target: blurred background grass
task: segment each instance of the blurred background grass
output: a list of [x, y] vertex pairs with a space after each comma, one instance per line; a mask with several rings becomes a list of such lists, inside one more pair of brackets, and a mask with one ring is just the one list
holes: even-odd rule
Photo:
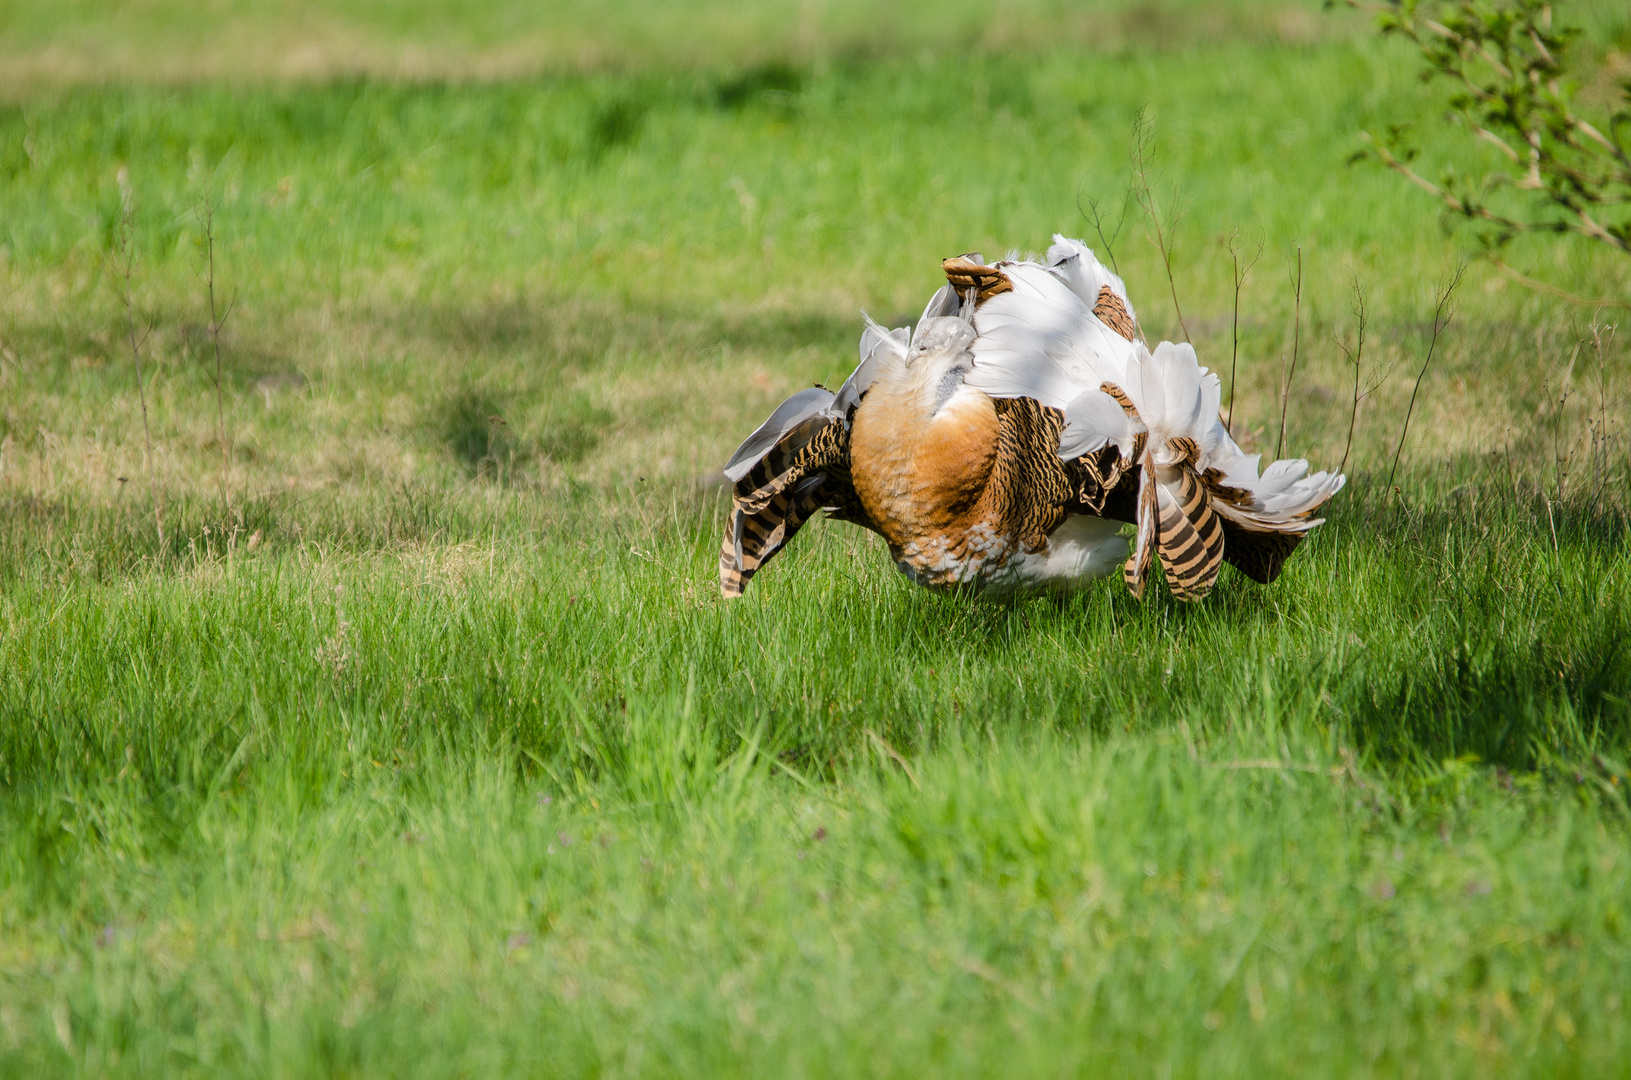
[[[1365, 414], [1391, 418], [1403, 407], [1434, 289], [1459, 251], [1435, 226], [1431, 202], [1379, 169], [1345, 164], [1361, 131], [1423, 109], [1409, 56], [1335, 16], [1306, 41], [1232, 34], [1162, 47], [1059, 47], [1032, 53], [885, 51], [879, 56], [735, 63], [723, 44], [703, 67], [465, 82], [340, 79], [38, 89], [0, 116], [0, 164], [8, 211], [0, 225], [1, 334], [27, 364], [6, 364], [5, 471], [34, 459], [81, 496], [105, 501], [132, 470], [133, 375], [106, 266], [124, 204], [135, 207], [136, 301], [156, 379], [157, 475], [179, 490], [212, 485], [219, 448], [205, 355], [198, 205], [214, 201], [221, 279], [237, 306], [225, 340], [238, 486], [407, 482], [491, 457], [538, 482], [691, 481], [723, 458], [741, 430], [793, 388], [846, 371], [859, 309], [898, 323], [912, 317], [946, 253], [1043, 248], [1052, 231], [1092, 232], [1080, 209], [1091, 198], [1120, 220], [1132, 123], [1142, 107], [1154, 120], [1159, 199], [1184, 211], [1176, 233], [1176, 285], [1205, 362], [1222, 366], [1233, 325], [1228, 236], [1264, 251], [1243, 293], [1238, 405], [1247, 429], [1278, 435], [1280, 379], [1291, 345], [1293, 249], [1305, 253], [1307, 345], [1290, 415], [1295, 443], [1320, 459], [1342, 456], [1352, 381], [1334, 337], [1352, 333], [1350, 278], [1365, 286], [1376, 323], [1369, 354], [1375, 374], [1391, 370]], [[1461, 296], [1461, 327], [1430, 374], [1415, 452], [1426, 460], [1509, 451], [1531, 462], [1539, 455], [1529, 414], [1563, 374], [1590, 317], [1477, 263]], [[1625, 259], [1534, 239], [1512, 253], [1513, 266], [1580, 295], [1624, 294]], [[1111, 247], [1153, 336], [1179, 335], [1159, 257], [1135, 211]], [[1360, 422], [1358, 462], [1383, 455], [1397, 427]], [[503, 420], [500, 454], [486, 454], [486, 415]]]
[[[0, 1074], [1608, 1075], [1625, 1059], [1626, 752], [1631, 742], [1624, 339], [1609, 308], [1578, 307], [1474, 262], [1424, 382], [1397, 494], [1382, 491], [1429, 335], [1435, 287], [1467, 252], [1396, 177], [1348, 163], [1361, 130], [1428, 120], [1442, 101], [1366, 20], [1311, 4], [9, 4], [0, 10]], [[897, 326], [938, 284], [938, 259], [1042, 247], [1056, 229], [1104, 246], [1083, 217], [1098, 198], [1114, 228], [1128, 182], [1129, 139], [1141, 109], [1154, 123], [1158, 199], [1184, 209], [1176, 231], [1175, 290], [1202, 357], [1236, 389], [1237, 424], [1265, 450], [1279, 432], [1282, 376], [1293, 345], [1292, 261], [1305, 260], [1299, 373], [1290, 390], [1286, 446], [1328, 468], [1345, 454], [1352, 389], [1352, 280], [1369, 296], [1364, 401], [1349, 464], [1350, 490], [1270, 590], [1228, 575], [1207, 604], [1133, 603], [1117, 581], [1062, 601], [989, 607], [925, 595], [890, 570], [880, 543], [846, 526], [814, 526], [727, 608], [712, 584], [722, 503], [712, 470], [783, 395], [852, 365], [861, 308]], [[1612, 253], [1530, 238], [1509, 253], [1514, 267], [1571, 293], [1631, 296], [1631, 267]], [[1178, 332], [1159, 255], [1134, 209], [1110, 246], [1152, 337]], [[1631, 47], [1623, 4], [1560, 8], [1582, 26], [1601, 95]], [[111, 270], [124, 206], [133, 210], [135, 327], [147, 378], [148, 455], [124, 311]], [[218, 412], [198, 209], [213, 205], [218, 286], [230, 303]], [[1239, 379], [1227, 373], [1234, 317], [1229, 237], [1263, 251], [1242, 294]]]
[[154, 2], [114, 5], [78, 0], [62, 5], [27, 2], [7, 6], [1, 51], [12, 85], [286, 78], [488, 78], [589, 71], [667, 70], [909, 55], [928, 48], [954, 54], [1063, 48], [1116, 49], [1186, 46], [1226, 39], [1309, 41], [1330, 34], [1333, 22], [1308, 5], [1178, 0], [1074, 4], [1051, 0], [862, 3], [855, 0], [676, 0], [672, 3], [620, 0], [597, 4], [556, 4], [426, 2], [248, 3], [225, 0], [201, 4]]

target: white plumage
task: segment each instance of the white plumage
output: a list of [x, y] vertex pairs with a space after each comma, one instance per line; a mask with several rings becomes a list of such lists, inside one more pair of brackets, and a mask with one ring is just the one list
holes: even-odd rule
[[[1152, 353], [1142, 342], [1128, 341], [1106, 325], [1092, 310], [1101, 289], [1108, 286], [1132, 316], [1122, 280], [1102, 265], [1085, 244], [1056, 234], [1045, 265], [1032, 261], [1007, 261], [995, 264], [1013, 283], [1012, 290], [990, 298], [976, 313], [975, 364], [967, 383], [995, 397], [1028, 397], [1064, 410], [1066, 423], [1059, 451], [1061, 458], [1073, 458], [1113, 442], [1127, 455], [1138, 432], [1147, 432], [1155, 465], [1167, 465], [1172, 439], [1190, 438], [1198, 445], [1198, 469], [1219, 469], [1225, 484], [1253, 494], [1246, 503], [1222, 502], [1213, 505], [1233, 520], [1262, 529], [1302, 533], [1323, 522], [1305, 516], [1342, 489], [1344, 476], [1321, 471], [1308, 476], [1308, 462], [1298, 459], [1278, 460], [1258, 475], [1259, 454], [1247, 454], [1233, 441], [1220, 417], [1221, 386], [1216, 374], [1201, 366], [1193, 345], [1161, 342]], [[1135, 420], [1099, 387], [1107, 382], [1121, 387], [1138, 411]]]

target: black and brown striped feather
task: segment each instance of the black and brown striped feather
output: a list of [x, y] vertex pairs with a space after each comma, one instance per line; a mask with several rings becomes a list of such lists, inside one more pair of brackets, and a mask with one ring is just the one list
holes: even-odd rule
[[1210, 506], [1205, 489], [1191, 467], [1179, 466], [1176, 484], [1162, 484], [1163, 499], [1159, 499], [1157, 544], [1169, 589], [1178, 600], [1191, 601], [1202, 599], [1214, 585], [1224, 557], [1225, 542], [1221, 518]]
[[1121, 298], [1107, 284], [1101, 286], [1093, 310], [1094, 314], [1115, 332], [1129, 341], [1135, 341], [1137, 330], [1135, 322]]
[[783, 437], [733, 487], [733, 504], [722, 542], [719, 569], [721, 593], [728, 598], [742, 595], [751, 577], [780, 550], [818, 509], [826, 508], [832, 516], [877, 531], [857, 497], [850, 479], [848, 425], [832, 417], [814, 417]]
[[960, 295], [973, 291], [978, 305], [996, 295], [1012, 290], [1012, 282], [1000, 269], [980, 263], [975, 257], [966, 254], [943, 260], [943, 269], [948, 281]]
[[723, 539], [720, 562], [720, 583], [722, 594], [727, 597], [740, 596], [753, 575], [776, 554], [820, 506], [820, 489], [825, 478], [823, 474], [815, 473], [790, 490], [784, 489], [768, 499], [760, 513], [750, 515], [739, 510], [733, 511]]
[[1067, 508], [1069, 512], [1131, 522], [1136, 518], [1137, 490], [1137, 472], [1133, 464], [1142, 453], [1143, 437], [1142, 432], [1135, 441], [1133, 457], [1123, 457], [1118, 447], [1113, 443], [1064, 463], [1072, 485], [1072, 502]]
[[1138, 473], [1133, 464], [1144, 449], [1144, 434], [1136, 436], [1133, 458], [1124, 458], [1114, 443], [1067, 461], [1057, 456], [1064, 419], [1063, 411], [1024, 397], [995, 400], [999, 422], [999, 444], [992, 480], [1001, 486], [1004, 519], [1014, 524], [1026, 551], [1040, 550], [1045, 540], [1069, 515], [1093, 516], [1129, 522], [1136, 521]]
[[[1192, 601], [1202, 599], [1214, 585], [1226, 550], [1221, 517], [1210, 507], [1211, 489], [1195, 471], [1200, 457], [1200, 446], [1190, 437], [1172, 438], [1165, 444], [1172, 463], [1160, 469], [1169, 479], [1160, 481], [1151, 456], [1144, 453], [1146, 435], [1141, 432], [1135, 459], [1143, 463], [1134, 510], [1139, 537], [1124, 569], [1124, 579], [1135, 597], [1142, 597], [1152, 556], [1158, 553], [1169, 588], [1179, 600]], [[1137, 409], [1123, 389], [1107, 381], [1099, 389], [1113, 398], [1129, 417], [1139, 419]]]
[[1154, 556], [1158, 535], [1156, 482], [1146, 453], [1143, 467], [1139, 470], [1134, 522], [1137, 532], [1132, 551], [1123, 568], [1124, 581], [1135, 599], [1142, 599], [1147, 583], [1150, 564]]
[[1026, 553], [1044, 549], [1049, 535], [1061, 524], [1073, 499], [1071, 477], [1057, 453], [1064, 420], [1063, 411], [1043, 405], [1031, 398], [1009, 398], [994, 400], [998, 419], [998, 444], [989, 482], [996, 497], [992, 505], [1000, 521], [1006, 523]]

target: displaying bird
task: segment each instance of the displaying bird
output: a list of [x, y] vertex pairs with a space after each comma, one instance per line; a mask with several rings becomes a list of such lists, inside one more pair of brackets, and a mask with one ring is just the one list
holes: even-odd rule
[[[1306, 460], [1278, 460], [1263, 469], [1233, 441], [1219, 417], [1220, 384], [1188, 344], [1144, 345], [1124, 285], [1081, 242], [1057, 235], [1043, 260], [1013, 258], [987, 266], [977, 253], [943, 261], [947, 282], [930, 300], [915, 328], [887, 330], [866, 318], [857, 368], [836, 392], [817, 386], [789, 397], [737, 450], [723, 471], [733, 485], [733, 504], [720, 555], [720, 586], [725, 597], [741, 596], [749, 580], [818, 509], [882, 535], [898, 568], [919, 585], [995, 598], [1075, 587], [1120, 570], [1133, 594], [1141, 598], [1156, 560], [1174, 597], [1191, 602], [1208, 594], [1225, 562], [1267, 585], [1307, 532], [1322, 522], [1314, 513], [1344, 485], [1343, 475], [1309, 471]], [[1137, 526], [1131, 547], [1121, 533], [1124, 522]]]

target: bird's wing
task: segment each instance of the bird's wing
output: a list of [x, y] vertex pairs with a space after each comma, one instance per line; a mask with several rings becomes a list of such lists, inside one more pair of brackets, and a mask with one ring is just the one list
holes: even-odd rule
[[1219, 416], [1220, 381], [1200, 364], [1191, 346], [1160, 343], [1152, 353], [1138, 338], [1138, 324], [1122, 282], [1080, 242], [1056, 235], [1045, 260], [1008, 260], [986, 267], [974, 255], [946, 261], [944, 268], [952, 286], [976, 294], [974, 365], [965, 382], [997, 399], [1028, 398], [1063, 415], [1057, 451], [1078, 490], [1070, 512], [1096, 514], [1135, 522], [1139, 533], [1125, 575], [1135, 594], [1141, 594], [1153, 556], [1158, 552], [1171, 590], [1181, 599], [1199, 599], [1209, 591], [1224, 560], [1259, 582], [1271, 582], [1303, 535], [1321, 522], [1315, 512], [1344, 485], [1343, 476], [1322, 472], [1310, 474], [1305, 460], [1276, 461], [1258, 474], [1259, 457], [1245, 454], [1229, 435]]
[[754, 573], [771, 559], [818, 509], [826, 509], [829, 516], [877, 531], [855, 493], [850, 477], [849, 438], [852, 412], [871, 384], [878, 360], [887, 352], [904, 356], [909, 333], [905, 329], [887, 331], [868, 320], [860, 342], [861, 363], [836, 393], [818, 386], [801, 391], [781, 404], [764, 424], [744, 441], [725, 466], [724, 473], [733, 486], [733, 507], [724, 532], [719, 565], [720, 592], [727, 597], [741, 596]]

